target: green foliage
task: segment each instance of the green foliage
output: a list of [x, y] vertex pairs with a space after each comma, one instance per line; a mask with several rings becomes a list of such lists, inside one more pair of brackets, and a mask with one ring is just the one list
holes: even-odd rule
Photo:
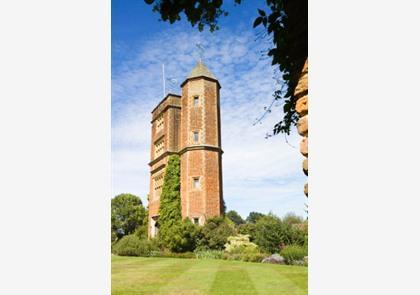
[[[162, 20], [165, 21], [169, 21], [171, 24], [177, 21], [181, 20], [181, 13], [184, 13], [191, 24], [193, 26], [197, 25], [199, 30], [202, 31], [207, 25], [212, 32], [218, 29], [217, 21], [220, 16], [227, 16], [229, 13], [221, 8], [223, 1], [203, 0], [188, 1], [178, 0], [145, 0], [145, 3], [149, 4], [153, 4], [153, 11], [159, 12]], [[242, 0], [235, 0], [235, 4], [240, 4]]]
[[253, 223], [255, 224], [258, 220], [259, 219], [264, 216], [265, 216], [264, 214], [257, 212], [250, 212], [247, 218], [246, 217], [246, 222], [249, 223]]
[[226, 260], [233, 260], [247, 262], [260, 262], [269, 255], [262, 253], [258, 252], [248, 253], [233, 253], [233, 254], [225, 252], [223, 255], [223, 259]]
[[265, 251], [272, 253], [279, 252], [279, 246], [283, 243], [285, 243], [284, 230], [280, 218], [270, 214], [259, 219], [256, 224], [256, 232], [255, 241], [257, 245], [261, 247]]
[[[272, 65], [277, 65], [282, 73], [282, 78], [285, 83], [287, 90], [280, 89], [275, 91], [273, 95], [276, 100], [284, 100], [283, 110], [284, 114], [283, 119], [274, 126], [274, 134], [282, 133], [290, 134], [290, 129], [292, 125], [296, 125], [298, 118], [295, 108], [296, 100], [294, 93], [301, 71], [308, 55], [308, 0], [295, 0], [291, 1], [281, 0], [265, 0], [267, 12], [262, 9], [258, 9], [258, 15], [254, 22], [253, 27], [263, 26], [273, 44], [272, 48], [269, 48], [267, 55], [272, 59]], [[212, 31], [219, 29], [217, 23], [220, 17], [228, 15], [227, 11], [222, 8], [223, 0], [214, 1], [210, 0], [193, 0], [189, 1], [177, 0], [144, 0], [148, 4], [153, 4], [153, 11], [158, 12], [163, 21], [169, 21], [171, 24], [181, 19], [181, 14], [184, 13], [189, 21], [194, 27], [196, 24], [201, 32], [206, 26]], [[242, 0], [235, 0], [235, 4], [240, 4]]]
[[293, 213], [289, 213], [285, 215], [282, 220], [286, 223], [291, 225], [294, 224], [299, 224], [303, 223], [303, 218]]
[[116, 243], [112, 248], [113, 253], [122, 256], [151, 256], [151, 253], [159, 250], [156, 241], [152, 240], [143, 239], [143, 240], [139, 239], [135, 234], [125, 236]]
[[166, 250], [166, 251], [157, 252], [155, 255], [157, 257], [175, 258], [184, 258], [189, 259], [196, 258], [196, 257], [195, 253], [191, 252], [187, 252], [179, 253], [171, 252]]
[[228, 237], [236, 234], [234, 227], [222, 216], [218, 216], [220, 217], [215, 217], [208, 219], [202, 229], [202, 237], [200, 242], [200, 246], [205, 248], [219, 250], [223, 249]]
[[281, 246], [290, 245], [294, 244], [303, 246], [307, 241], [307, 227], [305, 228], [305, 223], [295, 224], [291, 224], [282, 220], [273, 214], [270, 214], [259, 219], [256, 224], [256, 233], [254, 242], [259, 246], [265, 251], [272, 253], [278, 252]]
[[250, 239], [250, 241], [254, 241], [256, 234], [256, 225], [253, 223], [246, 223], [238, 226], [238, 232], [239, 234], [248, 235]]
[[194, 252], [196, 256], [197, 259], [221, 259], [223, 258], [223, 254], [224, 252], [220, 250], [204, 250], [196, 249]]
[[140, 198], [134, 195], [130, 194], [121, 194], [114, 197], [111, 201], [111, 230], [118, 239], [119, 239], [125, 235], [129, 235], [135, 231], [137, 227], [143, 225], [143, 221], [146, 216], [145, 208], [143, 206]]
[[284, 116], [282, 120], [274, 126], [274, 134], [283, 132], [290, 135], [290, 127], [297, 124], [298, 117], [295, 108], [297, 98], [294, 96], [294, 92], [303, 67], [308, 55], [308, 4], [307, 0], [296, 0], [292, 1], [280, 0], [266, 0], [269, 13], [259, 9], [259, 15], [254, 22], [254, 27], [262, 25], [273, 42], [273, 47], [269, 49], [267, 55], [272, 58], [272, 65], [278, 65], [282, 74], [282, 78], [287, 86], [287, 91], [284, 93], [282, 89], [275, 91], [274, 98], [278, 100], [284, 100], [283, 110]]
[[144, 224], [140, 226], [135, 230], [134, 234], [140, 239], [147, 239], [148, 237], [148, 231], [147, 224]]
[[294, 245], [289, 245], [282, 249], [281, 253], [280, 253], [283, 258], [285, 258], [287, 264], [293, 264], [298, 261], [303, 261], [304, 257], [308, 255], [308, 251], [306, 247]]
[[232, 236], [228, 237], [228, 243], [225, 244], [225, 252], [222, 258], [229, 260], [236, 260], [254, 262], [260, 262], [263, 258], [267, 256], [266, 254], [260, 252], [258, 246], [250, 241], [248, 235], [242, 235], [238, 234], [240, 235]]
[[228, 218], [237, 225], [244, 224], [245, 222], [242, 218], [236, 211], [232, 210], [226, 213], [226, 217]]
[[146, 209], [145, 212], [145, 214], [142, 225], [140, 226], [136, 229], [134, 234], [138, 236], [141, 239], [147, 239], [148, 237], [148, 209]]
[[118, 238], [115, 232], [111, 230], [111, 245], [113, 245], [118, 239]]
[[225, 251], [228, 253], [232, 254], [253, 253], [257, 253], [259, 252], [258, 247], [257, 245], [251, 242], [250, 243], [249, 236], [247, 235], [243, 235], [239, 234], [237, 235], [228, 237], [228, 241], [225, 245]]
[[181, 252], [194, 251], [198, 242], [200, 238], [200, 230], [199, 226], [193, 224], [189, 219], [185, 219], [184, 221], [175, 223], [172, 227], [168, 233], [169, 240], [165, 241], [164, 246], [171, 251], [179, 253]]
[[160, 197], [159, 220], [159, 230], [158, 235], [160, 241], [164, 247], [170, 248], [174, 245], [171, 245], [175, 228], [180, 226], [182, 220], [181, 213], [180, 186], [180, 160], [178, 155], [170, 155], [165, 173], [161, 196]]

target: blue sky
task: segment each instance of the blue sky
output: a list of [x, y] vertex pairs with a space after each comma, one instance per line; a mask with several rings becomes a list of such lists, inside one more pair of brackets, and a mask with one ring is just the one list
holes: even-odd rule
[[177, 79], [176, 85], [167, 85], [167, 92], [180, 93], [179, 86], [197, 62], [199, 56], [195, 43], [201, 43], [205, 47], [204, 62], [221, 83], [221, 105], [224, 195], [227, 210], [237, 210], [244, 218], [252, 211], [265, 213], [272, 212], [281, 216], [291, 211], [303, 217], [306, 199], [303, 193], [303, 186], [307, 179], [300, 168], [303, 158], [298, 151], [299, 137], [294, 130], [288, 138], [289, 145], [282, 134], [265, 140], [265, 135], [282, 116], [281, 103], [276, 103], [271, 112], [261, 123], [254, 126], [255, 119], [264, 113], [264, 107], [271, 103], [273, 90], [278, 87], [275, 70], [268, 59], [262, 57], [261, 52], [267, 49], [270, 44], [267, 39], [256, 38], [259, 31], [251, 28], [257, 11], [256, 1], [246, 1], [239, 7], [227, 6], [230, 15], [220, 21], [221, 30], [215, 33], [200, 32], [184, 21], [173, 24], [158, 21], [158, 16], [142, 0], [112, 0], [112, 195], [128, 192], [138, 195], [146, 205], [146, 198], [149, 188], [150, 128], [151, 111], [162, 98], [161, 65], [165, 64], [166, 77]]

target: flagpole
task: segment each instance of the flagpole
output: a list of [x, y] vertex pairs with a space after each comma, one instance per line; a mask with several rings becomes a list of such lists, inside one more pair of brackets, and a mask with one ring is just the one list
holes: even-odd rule
[[165, 81], [165, 77], [164, 64], [162, 64], [162, 73], [163, 89], [163, 98], [164, 98], [166, 94]]

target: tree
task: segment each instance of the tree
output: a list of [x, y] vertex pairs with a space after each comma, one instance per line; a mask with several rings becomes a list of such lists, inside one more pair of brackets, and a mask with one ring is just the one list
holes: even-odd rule
[[270, 214], [266, 216], [261, 217], [256, 223], [256, 234], [254, 242], [262, 249], [271, 253], [278, 252], [280, 249], [280, 245], [285, 242], [283, 235], [283, 227], [280, 218]]
[[230, 220], [234, 222], [236, 226], [241, 225], [239, 224], [244, 224], [245, 222], [242, 218], [236, 211], [232, 210], [228, 212], [227, 211], [226, 215]]
[[287, 223], [288, 224], [299, 224], [303, 223], [303, 218], [293, 213], [287, 213], [283, 218], [283, 222]]
[[200, 246], [211, 249], [222, 250], [227, 241], [227, 238], [236, 234], [234, 227], [222, 216], [219, 216], [208, 219], [202, 229], [202, 234], [203, 236], [200, 242]]
[[249, 223], [253, 223], [255, 224], [258, 220], [260, 218], [266, 215], [263, 214], [258, 212], [250, 212], [247, 218], [246, 217], [246, 222]]
[[[275, 125], [273, 130], [274, 134], [282, 133], [290, 134], [290, 129], [292, 125], [296, 125], [298, 118], [295, 108], [296, 100], [294, 93], [300, 74], [308, 55], [308, 4], [307, 0], [266, 0], [265, 2], [268, 13], [262, 9], [258, 9], [258, 15], [254, 22], [254, 27], [263, 26], [268, 36], [270, 36], [273, 44], [272, 48], [267, 50], [267, 54], [272, 60], [272, 65], [277, 65], [282, 73], [282, 77], [287, 87], [286, 93], [281, 89], [276, 90], [273, 95], [276, 100], [284, 100], [283, 108], [284, 112], [283, 119]], [[153, 11], [159, 13], [162, 20], [171, 22], [171, 24], [181, 19], [181, 15], [183, 12], [193, 27], [197, 25], [200, 32], [207, 26], [212, 32], [218, 29], [218, 21], [220, 17], [229, 15], [227, 11], [222, 8], [224, 0], [192, 0], [188, 1], [180, 0], [145, 0], [146, 4], [153, 5]], [[235, 4], [241, 4], [241, 0], [235, 0]]]
[[238, 233], [241, 234], [245, 235], [249, 235], [250, 241], [254, 241], [256, 234], [256, 225], [253, 223], [245, 223], [238, 226]]
[[124, 236], [133, 233], [138, 227], [142, 225], [145, 217], [145, 209], [142, 204], [141, 199], [137, 196], [130, 194], [121, 194], [114, 197], [111, 201], [111, 230], [114, 234], [112, 235], [115, 236], [119, 239]]
[[160, 197], [159, 218], [159, 229], [158, 236], [163, 246], [168, 247], [173, 237], [173, 230], [175, 226], [179, 226], [182, 220], [181, 210], [180, 187], [180, 160], [178, 155], [171, 155], [168, 160], [168, 163], [165, 172], [164, 180], [162, 189], [162, 193]]

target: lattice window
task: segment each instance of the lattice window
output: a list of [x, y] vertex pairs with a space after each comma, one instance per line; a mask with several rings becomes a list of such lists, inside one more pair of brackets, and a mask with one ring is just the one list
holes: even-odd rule
[[154, 195], [155, 199], [160, 197], [162, 191], [164, 175], [163, 173], [160, 174], [153, 178], [154, 186]]
[[163, 138], [161, 139], [155, 143], [155, 157], [159, 156], [160, 155], [164, 152], [164, 140]]
[[162, 113], [161, 116], [160, 114], [156, 120], [156, 132], [158, 132], [162, 130], [164, 126], [164, 118]]

